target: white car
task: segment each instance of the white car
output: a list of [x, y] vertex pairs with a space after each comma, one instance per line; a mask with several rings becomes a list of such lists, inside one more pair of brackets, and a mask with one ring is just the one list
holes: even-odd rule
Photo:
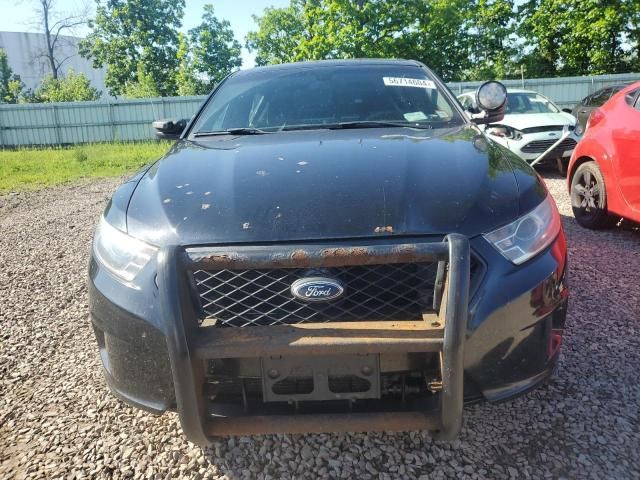
[[[554, 150], [545, 156], [544, 160], [557, 160], [559, 167], [562, 171], [562, 164], [567, 162], [580, 137], [581, 129], [576, 129], [576, 118], [569, 113], [563, 111], [549, 99], [534, 91], [515, 89], [508, 89], [507, 98], [506, 113], [503, 120], [497, 123], [486, 125], [485, 130], [494, 140], [508, 148], [524, 160], [531, 163], [560, 139], [565, 129], [570, 133]], [[458, 99], [466, 110], [475, 109], [475, 92], [468, 92], [459, 95]]]

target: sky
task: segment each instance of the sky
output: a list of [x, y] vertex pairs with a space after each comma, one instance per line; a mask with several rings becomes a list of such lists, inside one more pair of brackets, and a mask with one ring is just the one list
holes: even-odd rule
[[[254, 63], [254, 55], [249, 53], [244, 47], [246, 33], [256, 28], [252, 18], [253, 14], [260, 15], [265, 8], [270, 6], [281, 7], [289, 5], [289, 0], [186, 0], [185, 13], [182, 30], [187, 30], [200, 23], [204, 5], [211, 2], [214, 6], [216, 15], [219, 19], [224, 19], [229, 21], [237, 39], [243, 46], [242, 56], [243, 62], [243, 68], [252, 67]], [[34, 7], [38, 0], [0, 0], [0, 31], [21, 32], [39, 31], [34, 23]], [[70, 12], [77, 11], [85, 2], [78, 0], [56, 0], [56, 9], [61, 12]], [[87, 29], [76, 32], [81, 36], [87, 33]], [[93, 0], [88, 0], [88, 4], [92, 7], [96, 4]]]

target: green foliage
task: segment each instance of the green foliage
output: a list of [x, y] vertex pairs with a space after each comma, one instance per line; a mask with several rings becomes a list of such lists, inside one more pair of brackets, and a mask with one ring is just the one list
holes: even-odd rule
[[25, 96], [28, 92], [25, 91], [24, 83], [21, 80], [19, 75], [15, 74], [9, 65], [7, 55], [4, 49], [0, 48], [0, 103], [19, 103], [24, 101]]
[[181, 96], [188, 96], [199, 94], [200, 84], [196, 77], [196, 73], [191, 55], [189, 49], [189, 44], [187, 36], [181, 33], [179, 35], [179, 44], [177, 53], [177, 57], [179, 62], [176, 76], [177, 94]]
[[[370, 57], [391, 58], [408, 58], [424, 61], [448, 81], [476, 74], [473, 67], [483, 71], [506, 71], [510, 52], [504, 48], [512, 31], [512, 0], [407, 0], [400, 2], [392, 0], [293, 0], [288, 8], [267, 8], [262, 17], [254, 17], [259, 29], [247, 35], [247, 48], [256, 52], [257, 65], [300, 60]], [[500, 56], [495, 56], [492, 49], [500, 49]]]
[[46, 75], [36, 90], [33, 98], [28, 101], [35, 102], [62, 102], [89, 101], [98, 100], [102, 93], [92, 86], [89, 80], [84, 73], [76, 73], [71, 69], [57, 79], [50, 74]]
[[295, 61], [297, 57], [298, 47], [304, 36], [304, 19], [300, 2], [293, 0], [288, 8], [279, 8], [269, 7], [265, 9], [262, 16], [253, 15], [254, 22], [258, 25], [258, 30], [247, 34], [246, 39], [246, 47], [249, 51], [256, 52], [255, 62], [257, 66], [272, 64], [277, 64]]
[[127, 98], [152, 98], [161, 96], [154, 79], [150, 74], [145, 72], [142, 63], [138, 63], [136, 80], [126, 84], [122, 93]]
[[0, 151], [0, 195], [14, 191], [24, 191], [91, 178], [118, 176], [135, 170], [155, 160], [165, 153], [171, 144], [170, 142], [145, 142], [141, 143], [114, 143], [90, 144], [68, 148], [38, 148]]
[[93, 63], [96, 69], [106, 65], [107, 71], [105, 82], [111, 95], [121, 95], [128, 85], [139, 81], [138, 74], [140, 64], [143, 71], [153, 80], [156, 90], [162, 95], [172, 95], [176, 92], [175, 73], [179, 63], [177, 55], [179, 40], [177, 29], [181, 27], [184, 12], [185, 0], [106, 0], [104, 4], [98, 3], [95, 19], [90, 23], [92, 31], [80, 45], [80, 52], [84, 57], [93, 59]]
[[261, 17], [254, 17], [258, 28], [246, 36], [246, 48], [255, 52], [258, 65], [304, 60], [365, 57], [408, 58], [420, 60], [431, 67], [446, 80], [463, 80], [518, 77], [522, 66], [529, 77], [580, 74], [616, 73], [640, 68], [638, 49], [640, 38], [640, 5], [636, 0], [493, 0], [330, 0], [292, 0], [288, 8], [267, 8]]
[[197, 77], [197, 93], [209, 93], [215, 84], [223, 79], [227, 75], [241, 66], [241, 46], [235, 38], [229, 22], [225, 20], [220, 20], [215, 16], [214, 7], [210, 4], [205, 4], [202, 19], [202, 23], [189, 31], [190, 51], [192, 67]]
[[532, 76], [542, 76], [551, 74], [568, 75], [578, 75], [616, 73], [625, 72], [638, 67], [638, 28], [640, 24], [640, 4], [635, 0], [528, 0], [522, 4], [518, 14], [524, 18], [518, 31], [531, 51], [523, 57], [522, 61], [527, 67], [527, 75]]
[[516, 24], [513, 0], [476, 0], [472, 8], [467, 10], [467, 25], [469, 29], [465, 39], [468, 45], [469, 58], [467, 59], [468, 65], [462, 75], [462, 79], [510, 78], [518, 74], [514, 60], [517, 53], [515, 36]]

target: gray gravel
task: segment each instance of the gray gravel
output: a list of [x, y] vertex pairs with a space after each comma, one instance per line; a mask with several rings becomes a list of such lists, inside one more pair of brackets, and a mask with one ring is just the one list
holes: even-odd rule
[[438, 444], [422, 433], [270, 436], [230, 439], [215, 449], [204, 453], [184, 440], [175, 414], [155, 417], [128, 407], [110, 396], [102, 379], [95, 343], [89, 326], [85, 280], [89, 244], [93, 226], [117, 182], [110, 180], [0, 198], [0, 478], [213, 478], [228, 479], [343, 478], [374, 479], [419, 478], [640, 478], [640, 254], [640, 231], [621, 227], [605, 232], [591, 232], [578, 227], [571, 215], [563, 180], [548, 173], [547, 182], [559, 204], [569, 239], [572, 297], [565, 342], [558, 373], [549, 385], [514, 401], [498, 405], [477, 405], [466, 409], [465, 427], [459, 441]]

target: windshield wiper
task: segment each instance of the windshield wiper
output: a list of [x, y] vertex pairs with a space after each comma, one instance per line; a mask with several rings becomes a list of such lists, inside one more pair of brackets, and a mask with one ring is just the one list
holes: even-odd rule
[[348, 129], [367, 128], [390, 127], [417, 128], [420, 129], [431, 129], [432, 126], [428, 124], [422, 124], [407, 122], [375, 121], [350, 121], [348, 122], [341, 122], [331, 125], [327, 125], [326, 128], [333, 129]]
[[402, 127], [424, 129], [429, 129], [433, 128], [432, 125], [407, 122], [375, 121], [363, 120], [365, 121], [352, 121], [333, 123], [311, 124], [287, 125], [281, 127], [278, 131], [308, 130], [323, 129], [346, 129], [369, 128], [392, 127]]
[[210, 136], [219, 135], [255, 135], [273, 133], [271, 132], [252, 127], [240, 127], [238, 128], [230, 128], [225, 130], [204, 132], [198, 132], [194, 134], [194, 137]]

